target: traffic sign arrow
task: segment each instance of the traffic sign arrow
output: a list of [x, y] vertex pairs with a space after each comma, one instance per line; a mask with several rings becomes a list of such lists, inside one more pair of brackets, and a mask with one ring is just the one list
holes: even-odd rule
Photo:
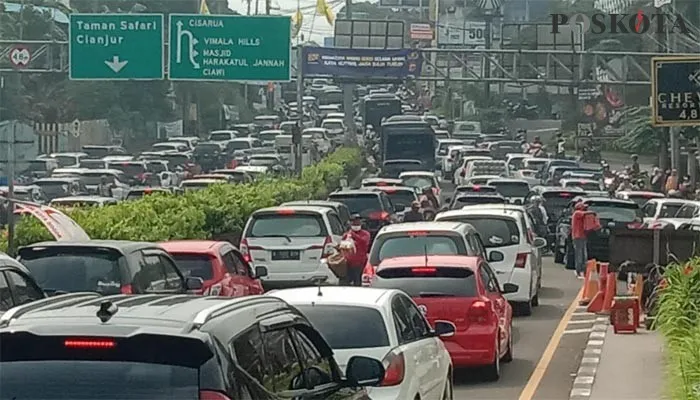
[[119, 56], [114, 56], [111, 61], [105, 61], [105, 64], [116, 73], [119, 73], [121, 69], [125, 67], [127, 65], [128, 61], [124, 60], [125, 61], [120, 61]]

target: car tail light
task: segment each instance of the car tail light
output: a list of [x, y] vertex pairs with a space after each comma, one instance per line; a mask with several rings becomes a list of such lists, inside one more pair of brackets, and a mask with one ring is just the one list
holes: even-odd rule
[[403, 381], [405, 373], [405, 359], [402, 352], [392, 351], [387, 355], [382, 362], [385, 369], [385, 376], [381, 383], [381, 387], [394, 386], [401, 384]]
[[387, 183], [385, 182], [380, 182], [382, 181], [378, 182], [377, 181], [376, 186], [380, 187], [385, 186], [387, 186]]
[[252, 257], [250, 253], [250, 250], [262, 250], [262, 247], [258, 246], [249, 246], [247, 239], [242, 239], [239, 245], [239, 249], [245, 261], [249, 263], [252, 261]]
[[515, 268], [525, 268], [525, 267], [527, 260], [528, 253], [518, 253], [516, 257], [515, 264]]
[[131, 285], [122, 285], [120, 289], [121, 294], [133, 294], [133, 289]]
[[116, 347], [116, 343], [114, 340], [102, 339], [85, 339], [78, 338], [74, 339], [66, 339], [64, 342], [64, 346], [67, 348], [92, 349], [110, 349]]
[[478, 323], [484, 323], [489, 322], [490, 317], [491, 313], [490, 306], [490, 302], [487, 300], [474, 301], [468, 311], [468, 319], [473, 322]]
[[435, 274], [437, 270], [437, 268], [431, 267], [415, 267], [417, 268], [412, 268], [411, 271], [414, 274], [421, 274], [419, 275], [428, 274]]
[[390, 215], [388, 212], [384, 211], [375, 211], [377, 212], [372, 212], [368, 214], [368, 218], [374, 220], [378, 220], [385, 221], [389, 219]]
[[562, 192], [558, 195], [563, 198], [567, 198], [572, 197], [572, 194], [567, 192]]
[[481, 190], [481, 189], [480, 185], [473, 185], [472, 187], [473, 191], [476, 191], [477, 192]]
[[367, 262], [367, 263], [363, 269], [361, 281], [362, 279], [362, 286], [370, 286], [372, 279], [375, 275], [376, 267]]
[[201, 390], [199, 393], [199, 400], [231, 400], [228, 396], [222, 393], [217, 391], [207, 390]]
[[294, 215], [296, 211], [292, 209], [280, 209], [275, 212], [279, 215]]

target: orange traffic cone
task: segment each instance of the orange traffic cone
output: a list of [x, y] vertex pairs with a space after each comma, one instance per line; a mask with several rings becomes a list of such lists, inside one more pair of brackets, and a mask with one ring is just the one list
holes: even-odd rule
[[598, 285], [598, 290], [587, 306], [587, 312], [592, 313], [596, 313], [600, 312], [603, 308], [604, 303], [605, 299], [605, 291], [608, 277], [607, 273], [607, 264], [601, 263], [600, 267]]
[[609, 315], [611, 311], [614, 298], [617, 293], [617, 288], [616, 273], [612, 272], [608, 274], [606, 282], [603, 304], [601, 310], [597, 313], [602, 314]]
[[[597, 263], [594, 259], [588, 261], [585, 276], [584, 278], [583, 291], [581, 299], [579, 302], [580, 305], [588, 305], [592, 299], [598, 291], [598, 274]], [[594, 278], [593, 274], [597, 275]]]

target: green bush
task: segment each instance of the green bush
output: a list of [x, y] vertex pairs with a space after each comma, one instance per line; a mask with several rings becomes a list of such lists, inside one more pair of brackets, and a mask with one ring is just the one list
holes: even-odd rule
[[667, 267], [664, 275], [665, 283], [659, 297], [656, 321], [656, 326], [664, 337], [666, 346], [667, 376], [667, 398], [671, 400], [700, 400], [700, 258], [695, 258], [682, 265], [674, 264]]
[[[189, 192], [182, 195], [151, 195], [135, 201], [123, 202], [110, 207], [76, 209], [66, 212], [94, 239], [159, 241], [179, 239], [207, 239], [240, 233], [249, 215], [257, 209], [277, 205], [283, 202], [302, 199], [324, 198], [331, 191], [337, 188], [341, 179], [358, 175], [365, 161], [359, 149], [341, 147], [316, 164], [305, 168], [300, 178], [279, 178], [269, 177], [246, 185], [217, 185], [201, 191]], [[21, 217], [16, 228], [16, 244], [20, 246], [54, 239], [41, 223], [32, 217]], [[0, 236], [0, 249], [6, 249], [6, 233]]]

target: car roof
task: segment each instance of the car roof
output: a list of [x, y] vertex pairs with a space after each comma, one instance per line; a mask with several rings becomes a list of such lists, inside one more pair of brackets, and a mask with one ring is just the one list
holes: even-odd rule
[[416, 231], [456, 231], [460, 229], [463, 229], [466, 224], [458, 222], [443, 222], [434, 221], [430, 222], [409, 222], [397, 224], [386, 225], [380, 230], [379, 234], [398, 233]]
[[72, 196], [56, 198], [51, 200], [51, 202], [70, 201], [109, 201], [114, 200], [116, 203], [117, 199], [110, 197], [106, 197], [94, 195], [93, 196], [87, 195], [89, 196]]
[[488, 179], [490, 180], [487, 182], [487, 186], [488, 185], [493, 182], [518, 183], [529, 184], [529, 182], [525, 180], [521, 179], [517, 179], [509, 178], [497, 177], [499, 178]]
[[480, 257], [476, 256], [450, 255], [430, 255], [426, 256], [423, 255], [419, 256], [408, 256], [387, 258], [381, 261], [378, 268], [397, 268], [409, 266], [416, 267], [420, 267], [428, 265], [433, 266], [467, 268], [474, 270], [478, 268], [480, 259]]
[[335, 201], [325, 200], [297, 200], [283, 203], [280, 205], [284, 207], [287, 206], [307, 206], [330, 207], [346, 207], [345, 203]]
[[274, 290], [267, 293], [267, 295], [279, 298], [293, 305], [307, 304], [311, 303], [315, 305], [338, 305], [361, 306], [376, 308], [388, 302], [392, 298], [392, 294], [401, 293], [401, 291], [394, 289], [385, 289], [364, 287], [332, 286], [314, 287], [312, 286], [278, 290]]
[[425, 176], [436, 177], [434, 172], [428, 171], [404, 171], [406, 172], [401, 172], [399, 176], [401, 177], [412, 176], [418, 176], [420, 177]]
[[227, 244], [228, 242], [209, 240], [173, 240], [160, 242], [157, 244], [169, 252], [200, 252], [205, 253], [219, 248]]
[[485, 215], [497, 217], [498, 216], [505, 216], [517, 220], [522, 215], [516, 210], [493, 207], [479, 207], [479, 205], [469, 205], [471, 206], [466, 206], [461, 209], [447, 211], [437, 214], [436, 220], [440, 217], [448, 217], [476, 215]]
[[0, 252], [0, 265], [7, 266], [5, 265], [10, 265], [19, 269], [20, 269], [28, 275], [32, 276], [31, 275], [30, 271], [22, 264], [18, 261], [7, 254], [3, 252]]
[[[613, 203], [629, 205], [636, 205], [638, 204], [630, 200], [621, 199], [605, 197], [582, 197], [581, 199], [584, 203], [595, 202]], [[694, 203], [700, 205], [700, 202], [696, 202]]]
[[311, 212], [315, 212], [323, 214], [327, 213], [331, 210], [327, 207], [308, 205], [288, 205], [284, 206], [279, 206], [263, 208], [257, 210], [252, 213], [252, 215], [256, 215], [262, 213], [275, 213], [282, 210], [289, 210]]
[[665, 198], [665, 195], [661, 193], [649, 191], [619, 191], [618, 194], [632, 196], [638, 195], [641, 196], [650, 196], [650, 198]]
[[389, 193], [399, 191], [408, 191], [414, 193], [416, 193], [416, 189], [414, 187], [402, 186], [371, 186], [373, 187], [368, 187], [369, 190], [374, 191], [381, 191]]
[[50, 248], [73, 247], [83, 247], [88, 248], [93, 247], [97, 247], [113, 249], [125, 254], [145, 248], [158, 248], [158, 245], [150, 242], [131, 241], [123, 240], [88, 240], [86, 241], [49, 241], [34, 243], [30, 245], [24, 246], [20, 249], [35, 248]]
[[357, 189], [341, 190], [334, 192], [330, 193], [328, 197], [337, 196], [335, 195], [342, 196], [362, 195], [373, 194], [379, 196], [378, 192], [373, 190], [369, 190], [369, 188], [360, 188], [362, 189]]
[[579, 192], [583, 194], [586, 192], [582, 189], [577, 187], [570, 187], [566, 188], [559, 186], [537, 186], [532, 189], [536, 189], [536, 190], [541, 193], [558, 192]]
[[[228, 310], [245, 310], [247, 305], [274, 303], [286, 308], [286, 304], [278, 299], [270, 296], [249, 296], [233, 298], [225, 298], [214, 296], [154, 294], [148, 295], [122, 295], [102, 296], [96, 293], [87, 293], [83, 292], [51, 297], [11, 309], [0, 318], [3, 324], [9, 323], [9, 329], [17, 329], [23, 326], [30, 327], [39, 325], [60, 327], [61, 333], [72, 335], [96, 331], [90, 326], [97, 326], [102, 335], [127, 335], [131, 336], [142, 333], [164, 333], [168, 331], [181, 334], [192, 334], [196, 329], [210, 321], [215, 321], [215, 317]], [[107, 324], [102, 323], [96, 315], [103, 302], [109, 302], [118, 308]], [[131, 327], [127, 333], [119, 327]], [[65, 324], [70, 318], [71, 324]]]
[[34, 181], [32, 185], [36, 185], [40, 183], [61, 182], [70, 181], [79, 181], [80, 179], [79, 177], [75, 176], [64, 176], [62, 177], [52, 177], [39, 179]]
[[573, 178], [567, 178], [559, 180], [562, 183], [574, 182], [585, 183], [592, 183], [599, 184], [600, 182], [596, 180], [591, 179]]

